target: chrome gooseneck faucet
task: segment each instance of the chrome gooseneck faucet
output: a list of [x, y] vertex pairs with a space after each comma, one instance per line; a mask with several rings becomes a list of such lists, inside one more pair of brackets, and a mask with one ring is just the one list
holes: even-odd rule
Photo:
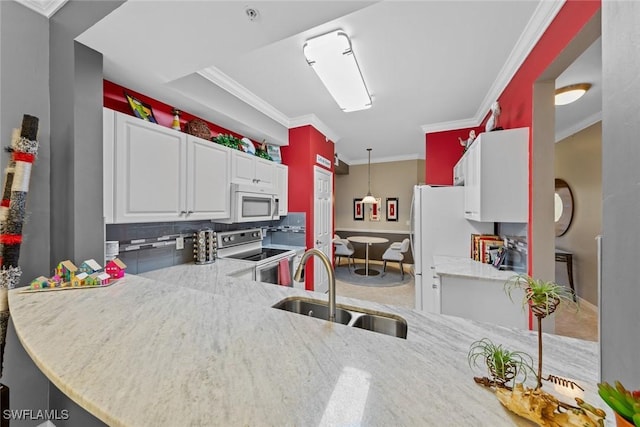
[[328, 273], [329, 287], [328, 298], [329, 316], [328, 320], [335, 323], [336, 313], [336, 294], [335, 275], [329, 259], [323, 252], [316, 248], [313, 248], [306, 251], [303, 256], [294, 276], [294, 280], [298, 282], [302, 280], [302, 272], [305, 267], [307, 261], [312, 255], [316, 255], [322, 262]]

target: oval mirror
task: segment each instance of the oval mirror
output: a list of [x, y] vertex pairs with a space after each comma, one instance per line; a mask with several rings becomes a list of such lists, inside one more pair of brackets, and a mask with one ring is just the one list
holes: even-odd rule
[[571, 190], [568, 184], [563, 179], [555, 179], [554, 211], [555, 229], [555, 236], [561, 236], [566, 233], [571, 223], [573, 212], [573, 198]]

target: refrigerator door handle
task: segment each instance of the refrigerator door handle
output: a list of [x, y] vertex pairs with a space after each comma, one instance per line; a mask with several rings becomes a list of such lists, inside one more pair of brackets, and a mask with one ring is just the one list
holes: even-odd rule
[[410, 228], [411, 226], [410, 233], [410, 244], [412, 256], [414, 260], [414, 266], [416, 262], [413, 237], [415, 232], [414, 212], [415, 198], [415, 192], [416, 190], [414, 186], [414, 191], [412, 195], [412, 198], [410, 208]]

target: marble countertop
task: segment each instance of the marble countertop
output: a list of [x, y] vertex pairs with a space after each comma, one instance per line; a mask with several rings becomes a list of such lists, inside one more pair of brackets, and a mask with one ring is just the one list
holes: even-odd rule
[[441, 275], [445, 275], [493, 280], [506, 281], [517, 273], [513, 271], [503, 270], [499, 270], [488, 264], [479, 262], [466, 257], [442, 256], [435, 255], [434, 259], [435, 273]]
[[[289, 295], [304, 295], [325, 300], [326, 295], [290, 288], [227, 277], [247, 266], [232, 260], [217, 260], [214, 264], [176, 266], [140, 275], [129, 275], [112, 286], [104, 288], [33, 293], [8, 292], [11, 314], [19, 339], [36, 364], [61, 391], [104, 422], [114, 426], [192, 425], [196, 426], [277, 425], [493, 425], [532, 425], [504, 409], [490, 391], [474, 383], [472, 376], [487, 374], [480, 369], [471, 369], [466, 362], [470, 343], [484, 337], [512, 349], [537, 354], [537, 334], [458, 318], [339, 297], [336, 302], [401, 315], [410, 325], [406, 340], [270, 308], [272, 304]], [[585, 400], [607, 409], [597, 395], [598, 365], [598, 343], [544, 334], [544, 373], [565, 376], [579, 381], [586, 389]]]

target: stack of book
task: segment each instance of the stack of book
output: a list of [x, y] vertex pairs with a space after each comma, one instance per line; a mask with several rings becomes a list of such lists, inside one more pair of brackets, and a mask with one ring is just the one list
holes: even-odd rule
[[493, 264], [499, 254], [500, 250], [504, 246], [505, 242], [500, 236], [491, 234], [471, 234], [471, 258], [476, 261], [484, 263]]

